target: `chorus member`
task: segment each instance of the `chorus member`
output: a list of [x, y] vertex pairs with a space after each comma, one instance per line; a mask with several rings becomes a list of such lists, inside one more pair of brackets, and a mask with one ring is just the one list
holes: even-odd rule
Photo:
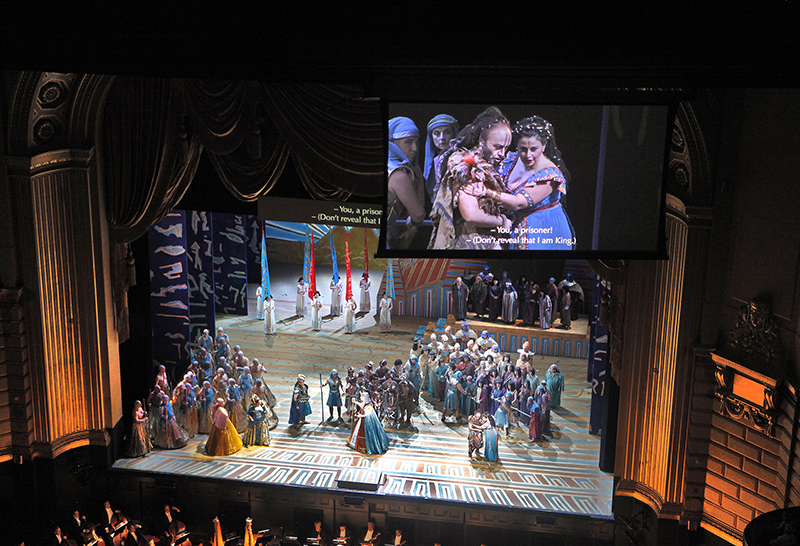
[[163, 394], [161, 400], [159, 425], [157, 429], [153, 444], [158, 447], [166, 449], [174, 449], [184, 447], [188, 440], [188, 435], [177, 423], [171, 402], [168, 395]]
[[267, 294], [263, 301], [264, 315], [264, 329], [265, 335], [272, 335], [276, 334], [277, 328], [276, 330], [275, 309], [275, 302], [271, 294]]
[[149, 418], [143, 408], [141, 400], [135, 400], [132, 414], [133, 420], [133, 424], [127, 447], [125, 453], [126, 457], [141, 457], [146, 455], [151, 451], [152, 447], [151, 441], [147, 431], [147, 423]]
[[452, 287], [452, 312], [456, 320], [464, 321], [467, 317], [467, 303], [469, 294], [468, 290], [461, 277], [457, 277]]
[[298, 283], [296, 287], [296, 315], [301, 317], [305, 317], [307, 309], [306, 310], [307, 294], [307, 286], [304, 280], [301, 276], [298, 280]]
[[341, 413], [342, 400], [341, 393], [343, 389], [343, 385], [342, 381], [339, 377], [338, 370], [334, 368], [331, 371], [329, 377], [326, 382], [329, 390], [329, 393], [326, 405], [328, 406], [330, 415], [328, 421], [333, 421], [334, 415], [333, 417], [334, 408], [336, 408], [339, 422], [342, 420]]
[[419, 141], [419, 130], [411, 119], [404, 117], [396, 117], [389, 120], [388, 127], [388, 158], [387, 162], [388, 178], [387, 209], [387, 248], [409, 248], [419, 225], [424, 221], [426, 215], [424, 199], [425, 187], [422, 173], [417, 164]]
[[479, 115], [472, 123], [464, 128], [453, 141], [451, 149], [444, 156], [446, 168], [436, 193], [431, 215], [434, 227], [428, 249], [484, 249], [497, 250], [501, 248], [496, 238], [498, 230], [509, 231], [512, 225], [510, 219], [503, 215], [496, 201], [483, 197], [477, 189], [482, 188], [499, 193], [502, 189], [502, 180], [497, 173], [496, 168], [504, 158], [511, 141], [511, 131], [509, 122], [496, 107], [490, 107]]
[[510, 438], [510, 417], [513, 411], [511, 404], [513, 400], [513, 392], [506, 392], [501, 401], [494, 415], [495, 420], [498, 427], [504, 429], [506, 438]]
[[365, 271], [362, 276], [359, 285], [361, 292], [359, 311], [364, 312], [369, 312], [371, 309], [371, 297], [370, 292], [371, 286], [371, 282], [369, 278], [368, 272]]
[[549, 295], [543, 290], [539, 290], [539, 320], [541, 329], [548, 329], [551, 327], [550, 318], [552, 310], [552, 301]]
[[250, 398], [250, 404], [247, 413], [247, 428], [243, 436], [243, 446], [248, 447], [253, 445], [262, 446], [266, 446], [270, 445], [270, 437], [267, 419], [269, 409], [264, 401], [254, 394]]
[[435, 201], [436, 189], [441, 177], [443, 153], [449, 149], [450, 143], [460, 131], [458, 121], [450, 115], [440, 114], [431, 119], [427, 125], [427, 137], [425, 147], [424, 169], [423, 174], [428, 195], [431, 201]]
[[484, 431], [490, 426], [488, 420], [479, 409], [468, 418], [468, 455], [471, 460], [473, 456], [473, 453], [477, 452], [477, 454], [480, 458], [480, 451], [484, 444]]
[[548, 436], [552, 435], [551, 428], [551, 410], [550, 395], [547, 388], [544, 386], [544, 380], [537, 390], [537, 393], [535, 397], [541, 408], [541, 434]]
[[340, 316], [342, 313], [342, 301], [343, 287], [341, 279], [336, 277], [333, 277], [330, 284], [331, 293], [330, 316]]
[[257, 310], [256, 318], [259, 320], [263, 320], [264, 316], [263, 299], [263, 288], [259, 285], [256, 291], [256, 312]]
[[565, 388], [564, 376], [557, 365], [552, 364], [545, 375], [546, 388], [550, 396], [550, 406], [553, 408], [558, 408], [561, 404], [561, 396]]
[[379, 327], [380, 332], [385, 333], [391, 332], [391, 313], [393, 309], [393, 301], [385, 291], [378, 307], [380, 308]]
[[322, 323], [322, 308], [323, 306], [320, 292], [316, 291], [314, 294], [312, 304], [312, 330], [317, 331], [321, 331]]
[[482, 272], [477, 275], [470, 292], [470, 299], [472, 303], [473, 311], [476, 315], [476, 318], [481, 318], [486, 312], [489, 288], [494, 278], [489, 266], [485, 266]]
[[560, 303], [561, 301], [561, 327], [567, 330], [571, 329], [571, 312], [572, 296], [568, 286], [564, 286], [561, 290]]
[[355, 333], [356, 327], [356, 314], [359, 307], [352, 296], [345, 304], [345, 319], [344, 334], [351, 334]]
[[510, 281], [505, 282], [502, 304], [502, 320], [508, 324], [514, 324], [516, 321], [518, 310], [518, 306], [517, 293]]
[[307, 424], [306, 417], [312, 413], [308, 391], [308, 387], [305, 383], [305, 375], [299, 374], [293, 390], [289, 421], [290, 426], [299, 428], [302, 424]]

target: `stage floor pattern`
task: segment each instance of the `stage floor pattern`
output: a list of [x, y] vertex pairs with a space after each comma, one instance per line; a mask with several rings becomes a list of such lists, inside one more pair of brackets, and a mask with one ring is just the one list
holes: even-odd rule
[[[337, 490], [337, 480], [345, 470], [368, 473], [380, 471], [385, 477], [376, 494], [402, 496], [603, 517], [611, 516], [613, 476], [598, 470], [599, 436], [589, 435], [590, 384], [585, 381], [587, 360], [535, 355], [532, 361], [540, 377], [553, 362], [565, 372], [566, 386], [561, 407], [552, 411], [552, 440], [529, 444], [526, 428], [513, 429], [511, 439], [501, 439], [498, 464], [468, 458], [466, 421], [441, 423], [440, 403], [432, 404], [425, 393], [420, 399], [420, 413], [413, 416], [411, 427], [387, 428], [390, 440], [389, 452], [379, 456], [365, 456], [346, 447], [349, 429], [347, 424], [322, 420], [321, 403], [320, 375], [324, 381], [334, 366], [344, 376], [349, 364], [360, 370], [368, 361], [406, 359], [416, 329], [429, 321], [416, 317], [394, 317], [392, 333], [380, 334], [373, 313], [360, 317], [356, 334], [343, 335], [343, 317], [326, 320], [322, 332], [312, 332], [309, 318], [283, 322], [277, 336], [265, 336], [259, 320], [252, 317], [218, 316], [217, 325], [224, 327], [234, 345], [240, 345], [248, 358], [257, 358], [268, 370], [266, 378], [278, 401], [275, 409], [281, 420], [268, 447], [250, 447], [228, 457], [210, 457], [204, 454], [205, 434], [194, 437], [185, 448], [174, 450], [155, 450], [141, 459], [120, 459], [113, 468], [165, 475], [181, 475]], [[311, 423], [298, 431], [287, 426], [290, 393], [298, 373], [305, 373], [311, 391], [314, 414], [308, 417]], [[278, 320], [294, 313], [294, 302], [277, 301]]]

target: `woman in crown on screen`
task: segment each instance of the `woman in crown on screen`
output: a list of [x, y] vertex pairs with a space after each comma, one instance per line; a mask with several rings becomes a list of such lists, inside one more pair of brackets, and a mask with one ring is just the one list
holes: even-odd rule
[[453, 141], [451, 149], [446, 152], [442, 160], [446, 169], [435, 189], [431, 217], [434, 229], [427, 249], [441, 250], [460, 249], [500, 250], [502, 246], [497, 241], [498, 229], [510, 229], [511, 221], [502, 213], [496, 201], [485, 197], [486, 191], [491, 189], [498, 194], [502, 191], [502, 181], [494, 167], [500, 163], [511, 140], [511, 134], [509, 122], [496, 107], [490, 107], [479, 115], [472, 123], [464, 128]]
[[481, 196], [491, 199], [506, 210], [514, 212], [513, 236], [517, 241], [511, 243], [511, 249], [528, 250], [571, 250], [575, 248], [575, 232], [562, 203], [567, 193], [569, 175], [556, 144], [552, 125], [538, 115], [518, 121], [512, 129], [513, 140], [517, 151], [512, 153], [501, 163], [500, 173], [503, 178], [504, 189], [500, 192], [489, 188]]
[[409, 248], [418, 227], [426, 217], [424, 202], [425, 186], [422, 174], [417, 164], [419, 140], [419, 130], [413, 121], [406, 117], [395, 117], [388, 121], [388, 158], [387, 162], [388, 176], [387, 211], [387, 248]]

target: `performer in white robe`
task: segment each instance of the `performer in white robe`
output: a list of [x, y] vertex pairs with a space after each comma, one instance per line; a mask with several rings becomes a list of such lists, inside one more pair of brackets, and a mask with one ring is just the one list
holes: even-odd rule
[[323, 305], [321, 299], [321, 295], [318, 291], [314, 293], [314, 298], [312, 302], [312, 329], [315, 331], [321, 331], [322, 321], [322, 309]]
[[361, 290], [360, 309], [358, 309], [362, 312], [369, 312], [371, 309], [370, 292], [371, 286], [371, 282], [366, 271], [364, 273], [361, 280], [359, 285]]
[[346, 303], [344, 309], [345, 313], [345, 327], [344, 332], [347, 334], [351, 334], [355, 332], [356, 326], [356, 313], [358, 309], [355, 299], [351, 297]]
[[299, 278], [296, 290], [297, 294], [296, 303], [296, 315], [303, 317], [306, 315], [306, 311], [307, 289], [306, 285], [302, 277]]
[[259, 285], [256, 291], [256, 311], [257, 311], [256, 315], [257, 319], [261, 320], [264, 319], [263, 299], [262, 294], [262, 287]]
[[275, 302], [271, 295], [267, 295], [263, 302], [264, 330], [266, 335], [272, 335], [276, 334], [275, 306]]
[[391, 332], [391, 312], [393, 308], [393, 300], [385, 292], [380, 302], [380, 307], [379, 328], [380, 332], [385, 333]]
[[330, 314], [333, 316], [340, 316], [342, 313], [342, 297], [341, 297], [343, 289], [341, 279], [337, 282], [335, 278], [330, 282], [331, 296], [331, 309]]

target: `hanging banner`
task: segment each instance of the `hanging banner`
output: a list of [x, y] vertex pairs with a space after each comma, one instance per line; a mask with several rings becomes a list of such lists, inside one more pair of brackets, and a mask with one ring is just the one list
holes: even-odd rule
[[330, 226], [329, 237], [332, 261], [333, 277], [334, 282], [338, 284], [340, 277], [338, 267], [336, 252], [333, 233], [333, 228], [334, 227]]
[[265, 298], [272, 295], [271, 294], [270, 280], [267, 257], [266, 236], [265, 231], [262, 229], [261, 254], [261, 277], [262, 293]]
[[365, 228], [364, 233], [364, 245], [365, 267], [365, 273], [367, 278], [369, 278], [369, 264], [368, 241], [368, 232]]
[[310, 228], [308, 224], [306, 224], [306, 229], [304, 245], [304, 258], [303, 279], [306, 286], [310, 281], [310, 249], [309, 244], [310, 232]]
[[215, 297], [217, 314], [231, 314], [247, 316], [248, 312], [247, 287], [247, 251], [246, 216], [221, 213], [212, 213]]
[[315, 260], [314, 243], [314, 231], [309, 226], [308, 230], [309, 236], [309, 268], [308, 291], [309, 299], [313, 300], [315, 292], [317, 291], [316, 286]]
[[386, 292], [393, 301], [395, 298], [394, 274], [393, 269], [393, 261], [390, 257], [388, 260], [386, 276]]
[[213, 229], [211, 213], [199, 211], [186, 211], [187, 261], [187, 276], [189, 288], [190, 321], [191, 329], [191, 340], [195, 341], [202, 334], [202, 330], [207, 329], [211, 332], [216, 332], [215, 315], [215, 293], [213, 251]]
[[351, 264], [349, 249], [349, 245], [348, 230], [346, 232], [345, 250], [346, 272], [346, 299], [348, 302], [353, 295], [352, 287]]

